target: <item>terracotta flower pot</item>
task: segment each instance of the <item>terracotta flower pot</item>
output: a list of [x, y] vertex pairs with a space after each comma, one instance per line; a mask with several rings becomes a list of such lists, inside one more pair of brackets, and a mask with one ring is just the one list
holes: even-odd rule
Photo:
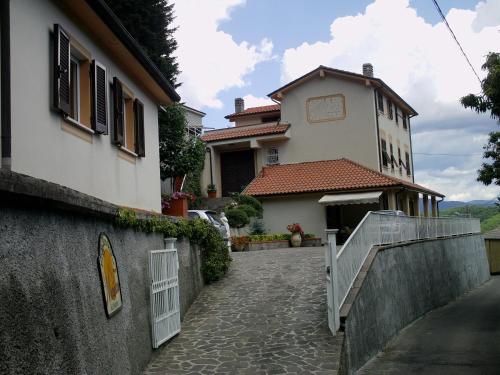
[[182, 198], [176, 199], [171, 199], [170, 202], [170, 207], [167, 209], [162, 210], [163, 214], [171, 216], [178, 216], [186, 218], [188, 217], [188, 200], [187, 196]]
[[210, 191], [206, 192], [208, 193], [208, 198], [216, 198], [217, 192], [215, 191]]
[[302, 239], [300, 233], [296, 232], [297, 233], [293, 233], [290, 240], [292, 247], [300, 247], [302, 242]]

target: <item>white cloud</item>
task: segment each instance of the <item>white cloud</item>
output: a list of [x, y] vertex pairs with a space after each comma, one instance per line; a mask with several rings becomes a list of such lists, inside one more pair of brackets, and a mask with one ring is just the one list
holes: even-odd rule
[[219, 24], [223, 21], [229, 19], [231, 10], [235, 7], [244, 5], [246, 0], [216, 0], [208, 1], [186, 0], [175, 0], [175, 6], [176, 22], [178, 29], [175, 34], [178, 45], [177, 56], [181, 72], [179, 80], [183, 84], [179, 89], [182, 99], [192, 106], [199, 108], [207, 107], [216, 108], [222, 108], [222, 102], [218, 99], [218, 95], [221, 91], [234, 87], [241, 87], [245, 85], [245, 76], [253, 71], [258, 63], [272, 59], [273, 42], [266, 38], [262, 39], [259, 45], [252, 45], [244, 41], [238, 44], [233, 39], [231, 35], [219, 30]]
[[[381, 78], [412, 105], [421, 114], [412, 121], [414, 152], [439, 153], [464, 153], [475, 154], [468, 157], [433, 157], [415, 156], [416, 181], [446, 194], [450, 197], [490, 198], [498, 194], [498, 187], [485, 187], [476, 181], [476, 171], [481, 163], [481, 153], [486, 133], [495, 129], [495, 122], [485, 116], [480, 116], [460, 106], [459, 98], [467, 93], [480, 93], [480, 85], [442, 21], [434, 25], [425, 21], [409, 4], [409, 0], [375, 0], [359, 15], [336, 18], [330, 26], [330, 40], [303, 44], [286, 50], [282, 60], [281, 77], [284, 84], [319, 66], [324, 65], [355, 72], [361, 72], [362, 63], [371, 62], [374, 66], [375, 76]], [[488, 0], [478, 4], [475, 10], [451, 9], [446, 16], [476, 70], [482, 77], [485, 73], [480, 69], [488, 52], [499, 49], [500, 0]]]
[[245, 102], [245, 108], [255, 107], [260, 106], [270, 105], [277, 104], [271, 100], [267, 97], [256, 97], [250, 94], [248, 94], [243, 97], [243, 98]]
[[500, 1], [496, 0], [488, 0], [484, 2], [483, 1], [479, 2], [476, 7], [476, 17], [474, 20], [472, 25], [475, 31], [480, 31], [483, 27], [492, 26], [498, 26], [500, 23]]

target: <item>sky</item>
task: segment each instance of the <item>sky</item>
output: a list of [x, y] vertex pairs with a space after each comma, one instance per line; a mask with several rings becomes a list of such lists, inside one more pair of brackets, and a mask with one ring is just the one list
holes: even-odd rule
[[[246, 107], [269, 104], [267, 94], [320, 65], [361, 73], [362, 63], [373, 63], [375, 76], [382, 79], [416, 109], [419, 115], [412, 120], [412, 136], [416, 182], [446, 195], [448, 200], [494, 199], [500, 192], [498, 186], [486, 186], [476, 181], [477, 170], [481, 164], [483, 147], [491, 131], [497, 130], [498, 124], [487, 115], [479, 115], [460, 106], [459, 98], [469, 93], [480, 93], [480, 85], [438, 14], [431, 0], [174, 0], [177, 30], [175, 36], [179, 46], [176, 52], [181, 71], [179, 93], [186, 104], [205, 112], [204, 126], [214, 128], [232, 126], [223, 116], [234, 112], [234, 97], [244, 97]], [[488, 51], [500, 52], [500, 0], [437, 0], [442, 10], [481, 79], [486, 75], [480, 68]]]

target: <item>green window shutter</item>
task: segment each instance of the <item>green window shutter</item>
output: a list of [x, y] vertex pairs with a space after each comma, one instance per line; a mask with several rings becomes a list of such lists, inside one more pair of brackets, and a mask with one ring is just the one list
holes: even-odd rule
[[124, 112], [123, 89], [122, 84], [120, 80], [115, 76], [113, 79], [113, 141], [116, 145], [120, 146], [124, 145]]
[[136, 99], [134, 101], [134, 111], [135, 119], [134, 123], [135, 127], [135, 151], [138, 156], [143, 157], [145, 156], [145, 145], [144, 122], [144, 105], [140, 100]]
[[66, 115], [70, 113], [71, 109], [70, 102], [71, 98], [70, 89], [70, 57], [71, 51], [69, 34], [58, 24], [54, 24], [54, 50], [53, 73], [53, 106]]
[[92, 128], [97, 134], [108, 134], [107, 98], [107, 79], [106, 68], [101, 64], [93, 59], [91, 69], [92, 97], [92, 114], [91, 118]]

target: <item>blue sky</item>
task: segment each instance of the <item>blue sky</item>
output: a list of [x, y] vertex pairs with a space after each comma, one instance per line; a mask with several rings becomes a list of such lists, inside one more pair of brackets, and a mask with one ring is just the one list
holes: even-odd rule
[[[358, 0], [354, 1], [300, 0], [214, 0], [207, 2], [192, 0], [175, 0], [179, 29], [176, 36], [179, 44], [178, 56], [182, 74], [180, 79], [183, 83], [180, 92], [186, 103], [207, 113], [204, 122], [205, 126], [217, 128], [231, 126], [223, 116], [233, 112], [235, 97], [245, 97], [247, 106], [263, 104], [268, 93], [321, 64], [347, 70], [359, 72], [364, 61], [374, 63], [375, 76], [382, 78], [421, 113], [413, 122], [413, 138], [416, 178], [418, 182], [442, 192], [450, 199], [464, 200], [495, 197], [499, 193], [496, 187], [485, 187], [475, 181], [476, 170], [481, 162], [481, 152], [489, 131], [495, 130], [496, 124], [486, 116], [479, 116], [460, 107], [457, 99], [469, 92], [479, 92], [479, 85], [444, 26], [431, 0]], [[478, 72], [488, 50], [500, 51], [500, 0], [463, 0], [459, 1], [439, 0], [440, 5]], [[462, 154], [467, 156], [425, 155], [429, 153]]]

